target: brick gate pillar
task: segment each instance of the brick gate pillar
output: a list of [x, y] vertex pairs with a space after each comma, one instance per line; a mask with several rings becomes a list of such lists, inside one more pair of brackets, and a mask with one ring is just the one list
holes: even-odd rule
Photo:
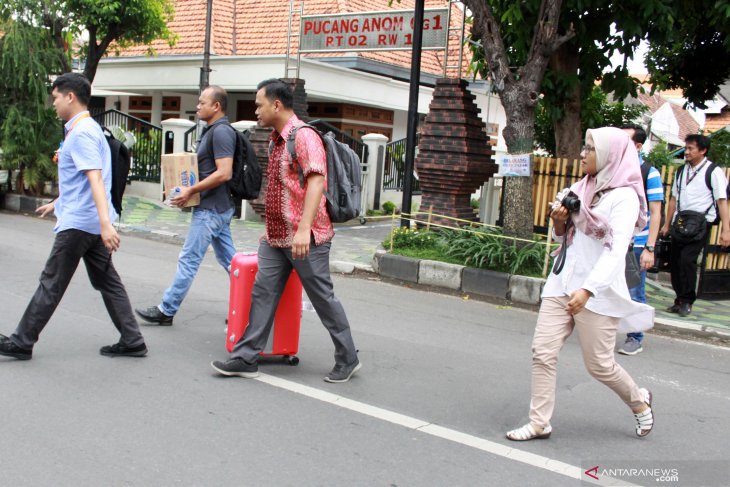
[[[422, 192], [421, 211], [427, 211], [432, 204], [434, 213], [469, 220], [476, 220], [470, 204], [471, 194], [499, 170], [492, 158], [493, 152], [487, 137], [483, 120], [479, 117], [479, 109], [474, 102], [475, 98], [467, 89], [467, 83], [464, 79], [444, 78], [437, 80], [429, 110], [422, 129], [415, 164]], [[433, 222], [456, 227], [456, 222], [434, 217]]]

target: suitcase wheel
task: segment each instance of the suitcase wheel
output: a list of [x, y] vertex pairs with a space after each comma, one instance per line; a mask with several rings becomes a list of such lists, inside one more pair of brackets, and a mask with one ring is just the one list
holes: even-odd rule
[[290, 366], [295, 366], [299, 364], [299, 358], [296, 356], [289, 356], [285, 358]]

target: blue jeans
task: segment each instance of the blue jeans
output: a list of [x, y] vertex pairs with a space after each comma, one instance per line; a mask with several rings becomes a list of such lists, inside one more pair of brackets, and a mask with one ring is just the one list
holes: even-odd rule
[[[646, 271], [642, 270], [640, 272], [640, 284], [633, 288], [629, 289], [630, 296], [633, 301], [646, 304], [645, 283]], [[638, 332], [634, 333], [628, 333], [627, 336], [635, 339], [640, 343], [643, 339], [644, 335], [643, 332]], [[639, 264], [644, 247], [634, 247], [634, 253]]]
[[218, 213], [214, 210], [194, 208], [191, 224], [183, 247], [179, 256], [176, 274], [173, 282], [164, 294], [159, 309], [168, 316], [174, 316], [177, 312], [190, 287], [208, 248], [212, 244], [217, 260], [222, 267], [228, 272], [230, 263], [235, 253], [235, 249], [230, 230], [230, 223], [234, 212], [233, 208], [223, 213]]

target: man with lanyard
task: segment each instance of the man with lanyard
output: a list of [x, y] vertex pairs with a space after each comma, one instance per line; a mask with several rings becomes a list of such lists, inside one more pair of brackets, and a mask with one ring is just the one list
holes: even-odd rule
[[[324, 147], [319, 135], [310, 128], [297, 129], [295, 140], [296, 164], [287, 149], [287, 141], [293, 129], [302, 123], [293, 112], [293, 94], [290, 86], [280, 80], [272, 79], [259, 83], [255, 101], [259, 126], [273, 128], [268, 168], [268, 184], [266, 198], [265, 236], [260, 243], [258, 253], [258, 271], [254, 284], [248, 325], [243, 336], [235, 346], [229, 360], [212, 362], [212, 367], [222, 375], [253, 378], [258, 376], [258, 358], [269, 337], [278, 302], [291, 271], [295, 269], [318, 316], [329, 332], [335, 348], [335, 365], [324, 381], [338, 383], [347, 382], [361, 367], [343, 306], [335, 296], [329, 268], [330, 246], [334, 231], [326, 206], [325, 190], [327, 173], [327, 161]], [[298, 171], [294, 164], [299, 165], [305, 182], [301, 185]]]
[[[661, 224], [662, 203], [664, 199], [663, 186], [660, 173], [655, 167], [649, 165], [648, 173], [642, 166], [642, 176], [646, 175], [644, 184], [649, 211], [649, 217], [646, 227], [633, 238], [633, 251], [640, 265], [640, 284], [629, 290], [632, 300], [641, 303], [646, 303], [645, 284], [646, 270], [653, 266], [655, 260], [654, 247], [657, 240]], [[648, 136], [641, 126], [634, 124], [629, 124], [621, 127], [631, 138], [638, 152], [640, 165], [644, 165], [641, 149]], [[635, 355], [643, 351], [642, 342], [644, 338], [643, 331], [642, 332], [628, 333], [625, 342], [618, 352], [625, 355]]]
[[33, 347], [61, 300], [79, 263], [83, 258], [92, 287], [101, 292], [108, 313], [121, 336], [119, 343], [100, 348], [100, 354], [107, 356], [124, 356], [141, 357], [147, 354], [147, 349], [132, 310], [128, 296], [111, 260], [111, 253], [119, 249], [120, 239], [112, 224], [117, 215], [111, 203], [111, 151], [101, 128], [89, 115], [87, 108], [91, 95], [91, 84], [82, 74], [68, 73], [58, 77], [52, 84], [53, 107], [60, 118], [65, 121], [65, 140], [57, 154], [59, 187], [59, 198], [37, 210], [42, 218], [54, 211], [58, 221], [54, 229], [56, 235], [52, 250], [40, 278], [40, 283], [15, 331], [10, 337], [0, 336], [0, 354], [23, 360], [31, 360]]
[[711, 190], [706, 185], [706, 173], [711, 163], [706, 157], [710, 147], [710, 139], [704, 135], [692, 134], [685, 137], [685, 154], [686, 164], [676, 172], [682, 172], [675, 178], [672, 188], [672, 195], [668, 204], [667, 219], [661, 230], [663, 236], [668, 235], [676, 212], [688, 210], [703, 213], [708, 225], [707, 237], [699, 242], [683, 243], [673, 240], [671, 246], [671, 283], [676, 295], [674, 304], [667, 310], [685, 317], [691, 313], [692, 305], [696, 299], [697, 258], [706, 245], [710, 232], [710, 225], [716, 218], [718, 209], [721, 222], [720, 245], [724, 247], [730, 245], [730, 215], [728, 210], [726, 189], [728, 183], [720, 167], [715, 167], [710, 176]]
[[236, 146], [236, 135], [226, 116], [227, 102], [227, 92], [220, 86], [211, 85], [201, 93], [197, 107], [198, 118], [208, 123], [197, 146], [198, 168], [200, 181], [189, 187], [181, 187], [179, 195], [172, 199], [173, 206], [183, 208], [193, 194], [200, 193], [200, 205], [193, 209], [191, 224], [178, 261], [177, 269], [173, 282], [165, 292], [159, 305], [135, 310], [139, 316], [148, 322], [164, 326], [172, 325], [173, 320], [190, 288], [209, 246], [212, 245], [218, 262], [227, 272], [235, 252], [235, 247], [231, 236], [230, 225], [234, 212], [234, 205], [227, 182], [231, 179], [234, 153]]

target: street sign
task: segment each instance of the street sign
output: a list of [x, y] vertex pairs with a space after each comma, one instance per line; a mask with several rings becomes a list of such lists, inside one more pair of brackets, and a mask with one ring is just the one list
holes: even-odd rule
[[[301, 16], [300, 52], [324, 52], [398, 50], [412, 50], [413, 44], [414, 10], [401, 10], [399, 11], [367, 12], [343, 14]], [[423, 32], [423, 49], [435, 50], [447, 48], [449, 8], [442, 9], [428, 9], [424, 11]]]

